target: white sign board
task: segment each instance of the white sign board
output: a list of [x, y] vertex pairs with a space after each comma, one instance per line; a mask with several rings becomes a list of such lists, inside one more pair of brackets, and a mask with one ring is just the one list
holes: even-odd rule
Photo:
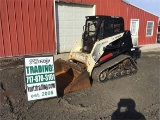
[[54, 64], [53, 56], [49, 56], [35, 57], [27, 57], [29, 56], [25, 57], [25, 75], [26, 89], [27, 93], [28, 101], [40, 99], [48, 98], [57, 96], [56, 81], [55, 79], [54, 66], [53, 62]]

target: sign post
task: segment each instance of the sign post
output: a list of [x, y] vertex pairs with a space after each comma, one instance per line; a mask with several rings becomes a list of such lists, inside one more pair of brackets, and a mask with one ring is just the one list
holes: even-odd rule
[[53, 56], [31, 57], [28, 56], [24, 58], [25, 60], [25, 77], [26, 89], [27, 93], [28, 101], [47, 98], [53, 97], [56, 97], [57, 95], [56, 82], [55, 77], [54, 66], [53, 62], [54, 64]]

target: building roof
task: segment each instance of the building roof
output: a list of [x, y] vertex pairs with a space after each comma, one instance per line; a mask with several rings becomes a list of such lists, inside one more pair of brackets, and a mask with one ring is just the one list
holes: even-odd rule
[[126, 0], [121, 0], [127, 4], [131, 5], [144, 11], [156, 16], [159, 17], [159, 16], [153, 13], [146, 10], [135, 5]]

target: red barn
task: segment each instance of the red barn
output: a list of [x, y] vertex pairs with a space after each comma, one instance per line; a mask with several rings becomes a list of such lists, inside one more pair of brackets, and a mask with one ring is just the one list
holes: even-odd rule
[[0, 0], [0, 57], [19, 56], [33, 54], [56, 53], [69, 52], [74, 44], [74, 43], [77, 38], [82, 36], [83, 28], [84, 23], [85, 25], [85, 16], [94, 15], [123, 16], [125, 23], [125, 30], [131, 30], [133, 43], [134, 45], [155, 44], [157, 40], [158, 16], [155, 15], [133, 5], [129, 3], [125, 0], [55, 0], [57, 1], [51, 0]]

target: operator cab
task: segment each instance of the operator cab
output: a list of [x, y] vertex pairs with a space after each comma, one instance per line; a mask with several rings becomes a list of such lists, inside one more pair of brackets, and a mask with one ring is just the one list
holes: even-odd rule
[[122, 17], [108, 16], [86, 16], [86, 23], [84, 27], [83, 40], [83, 47], [82, 51], [85, 52], [86, 52], [90, 53], [94, 45], [94, 44], [97, 40], [101, 40], [105, 38], [109, 37], [124, 31], [124, 21]]

